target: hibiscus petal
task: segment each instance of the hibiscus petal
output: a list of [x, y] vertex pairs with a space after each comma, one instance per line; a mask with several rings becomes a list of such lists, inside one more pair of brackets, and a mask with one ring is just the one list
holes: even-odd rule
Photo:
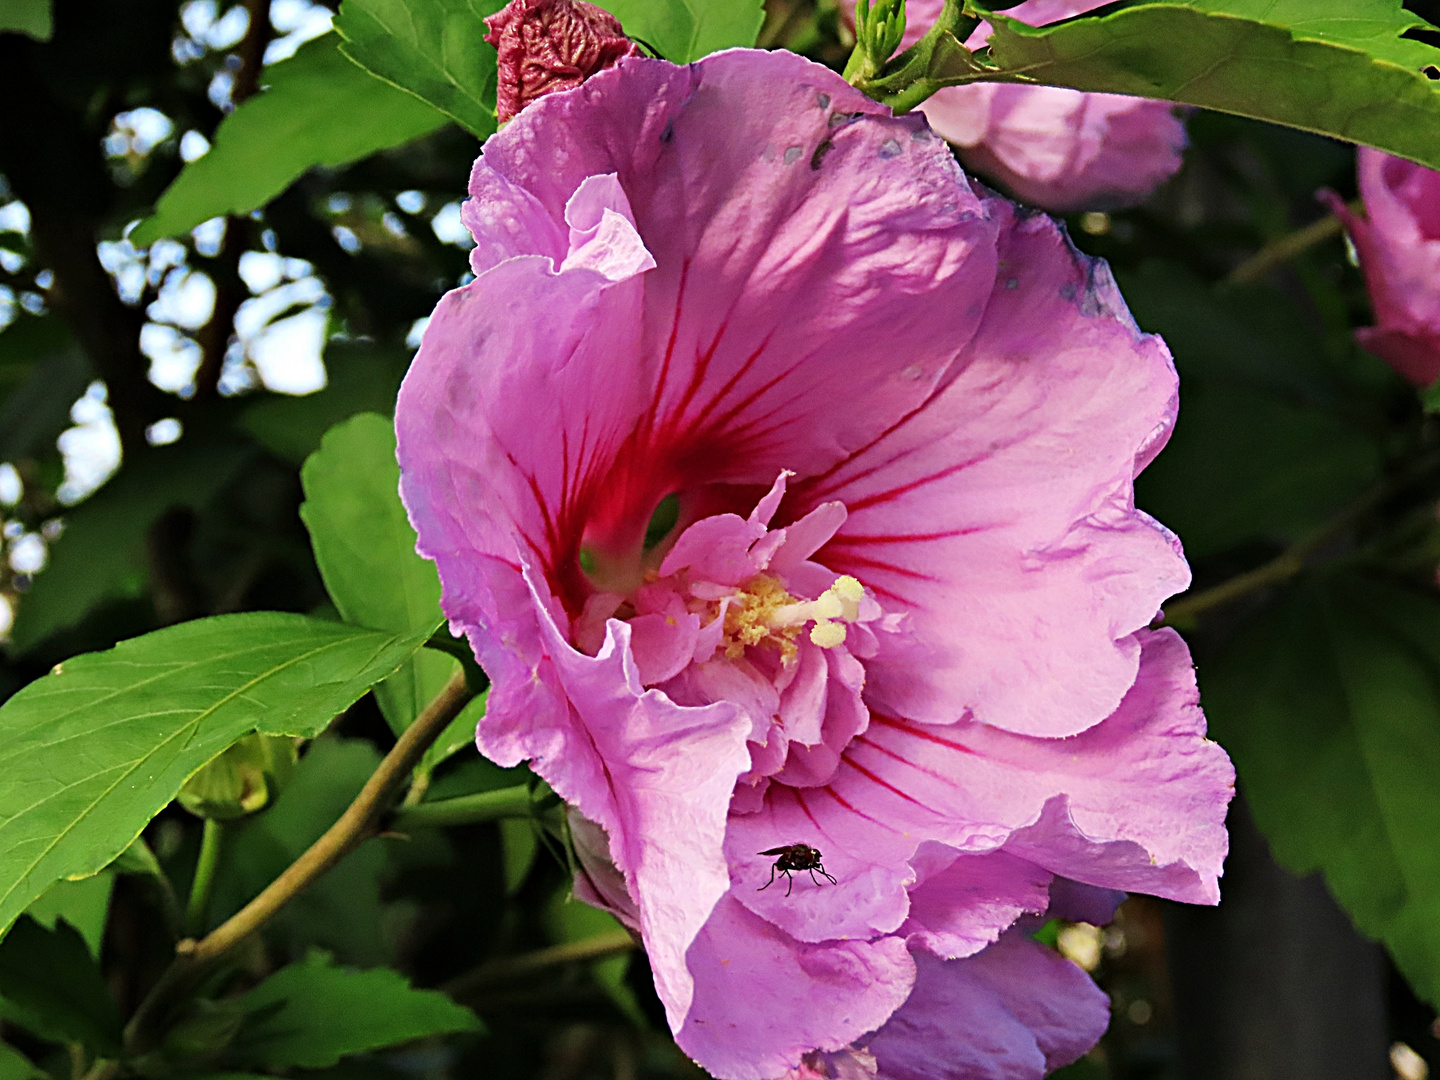
[[909, 1000], [867, 1044], [875, 1056], [880, 1080], [1039, 1080], [1050, 1070], [1071, 1063], [1095, 1045], [1109, 1024], [1109, 999], [1080, 968], [1014, 930], [974, 957], [947, 962], [922, 954], [916, 955], [917, 979]]
[[[586, 177], [615, 174], [632, 210], [639, 234], [658, 266], [647, 274], [640, 346], [611, 351], [603, 370], [616, 387], [642, 386], [645, 408], [634, 416], [623, 462], [618, 445], [571, 432], [570, 498], [592, 497], [589, 543], [618, 549], [631, 542], [635, 518], [645, 519], [661, 497], [696, 483], [769, 484], [782, 468], [816, 472], [878, 433], [925, 397], [976, 327], [979, 306], [924, 297], [984, 295], [994, 274], [992, 227], [948, 152], [915, 117], [894, 118], [829, 70], [789, 54], [731, 50], [686, 68], [631, 58], [575, 91], [547, 96], [528, 108], [486, 147], [472, 177], [470, 217], [489, 244], [519, 242], [505, 216], [509, 205], [527, 223], [543, 205], [553, 222], [535, 228], [534, 254], [563, 256], [564, 207]], [[552, 304], [510, 307], [546, 319]]]
[[[840, 805], [832, 788], [797, 788], [776, 784], [771, 786], [759, 811], [731, 817], [725, 843], [738, 902], [801, 941], [817, 942], [835, 938], [867, 938], [897, 930], [909, 911], [908, 887], [917, 879], [909, 860], [921, 836], [906, 841], [889, 822]], [[836, 880], [836, 884], [802, 871], [795, 873], [793, 891], [783, 876], [763, 891], [776, 858], [757, 853], [801, 842], [820, 849], [825, 868]]]
[[[1006, 849], [1055, 873], [1098, 886], [1151, 893], [1191, 902], [1216, 903], [1218, 879], [1226, 849], [1225, 809], [1233, 793], [1233, 769], [1220, 747], [1206, 739], [1187, 647], [1172, 630], [1139, 634], [1143, 658], [1137, 682], [1114, 715], [1093, 729], [1067, 740], [1029, 739], [972, 722], [941, 727], [901, 723], [877, 717], [848, 753], [832, 787], [846, 802], [913, 835], [976, 851], [981, 833], [1003, 829]], [[844, 831], [844, 822], [836, 821], [831, 831]]]
[[1083, 731], [1112, 713], [1134, 681], [1140, 654], [1133, 632], [1150, 623], [1164, 598], [1186, 587], [1190, 574], [1174, 537], [1133, 507], [1132, 476], [1162, 446], [1175, 417], [1176, 376], [1163, 342], [1137, 332], [1104, 264], [1080, 255], [1047, 216], [1018, 216], [1010, 204], [994, 199], [986, 205], [1002, 227], [1002, 274], [977, 337], [965, 351], [953, 379], [919, 409], [829, 473], [791, 484], [798, 512], [836, 498], [848, 505], [848, 519], [816, 560], [862, 580], [889, 610], [907, 611], [920, 649], [884, 652], [870, 663], [867, 701], [896, 715], [942, 724], [969, 715], [1015, 732], [1058, 737]]
[[950, 959], [973, 955], [992, 943], [1023, 914], [1044, 911], [1050, 902], [1051, 874], [1032, 863], [1002, 851], [979, 854], [960, 854], [946, 869], [929, 877], [912, 891], [909, 918], [901, 930], [911, 948], [923, 948], [940, 957]]
[[1440, 172], [1362, 146], [1357, 153], [1359, 183], [1366, 215], [1354, 214], [1334, 192], [1321, 192], [1321, 197], [1344, 223], [1358, 251], [1377, 325], [1355, 332], [1362, 346], [1387, 362], [1415, 385], [1429, 385], [1440, 373], [1440, 291], [1435, 288], [1440, 271]]
[[620, 281], [655, 267], [655, 261], [638, 235], [629, 203], [614, 173], [588, 177], [582, 182], [566, 205], [565, 219], [570, 228], [569, 249], [561, 269], [588, 268], [614, 281]]
[[695, 980], [695, 998], [675, 1039], [684, 1051], [720, 1080], [770, 1080], [799, 1065], [801, 1056], [813, 1050], [836, 1051], [878, 1027], [907, 999], [914, 979], [915, 964], [901, 939], [801, 944], [728, 897], [720, 902], [688, 953]]
[[1096, 926], [1106, 925], [1113, 920], [1116, 909], [1128, 897], [1124, 891], [1087, 885], [1062, 877], [1056, 877], [1050, 887], [1050, 905], [1046, 912], [1047, 916], [1072, 921], [1084, 921]]
[[1180, 168], [1187, 139], [1184, 125], [1170, 103], [1110, 94], [1084, 93], [1066, 88], [990, 84], [942, 89], [922, 106], [925, 115], [939, 135], [963, 148], [961, 159], [967, 170], [978, 172], [1017, 198], [1057, 213], [1085, 209], [1111, 209], [1140, 202]]
[[[573, 650], [542, 610], [541, 628], [556, 680], [571, 704], [572, 724], [579, 728], [566, 739], [566, 758], [536, 753], [534, 767], [567, 802], [606, 830], [614, 863], [624, 873], [639, 907], [640, 924], [659, 994], [674, 1026], [690, 1005], [692, 985], [684, 953], [729, 885], [722, 844], [728, 805], [737, 777], [750, 765], [745, 743], [751, 725], [741, 709], [727, 701], [697, 708], [680, 707], [659, 691], [644, 691], [630, 649], [629, 626], [615, 619], [608, 623], [605, 644], [594, 658]], [[605, 782], [597, 785], [589, 761], [577, 769], [575, 757], [601, 759]], [[588, 753], [576, 751], [588, 736]]]

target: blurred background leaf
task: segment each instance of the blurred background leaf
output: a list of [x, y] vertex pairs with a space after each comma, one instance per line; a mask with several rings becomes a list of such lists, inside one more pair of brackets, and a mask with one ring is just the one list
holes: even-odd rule
[[1433, 1003], [1440, 1001], [1440, 849], [1433, 841], [1440, 824], [1440, 601], [1367, 576], [1345, 574], [1299, 587], [1249, 625], [1200, 674], [1211, 729], [1235, 757], [1254, 813], [1277, 858], [1296, 873], [1319, 872], [1362, 930], [1384, 941], [1415, 989]]
[[339, 166], [431, 133], [448, 120], [413, 96], [373, 77], [341, 55], [338, 36], [332, 33], [302, 45], [294, 56], [267, 69], [267, 89], [241, 105], [219, 125], [210, 152], [190, 163], [157, 202], [155, 215], [141, 223], [129, 237], [136, 246], [146, 246], [159, 238], [184, 233], [212, 217], [249, 212], [266, 204], [305, 171], [315, 165]]
[[50, 0], [0, 0], [0, 32], [11, 31], [25, 34], [39, 41], [49, 41], [53, 30]]

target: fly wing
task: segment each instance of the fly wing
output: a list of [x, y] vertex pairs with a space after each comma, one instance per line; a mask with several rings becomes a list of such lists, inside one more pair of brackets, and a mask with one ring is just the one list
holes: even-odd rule
[[778, 856], [786, 854], [790, 851], [790, 845], [768, 849], [756, 854], [767, 856]]

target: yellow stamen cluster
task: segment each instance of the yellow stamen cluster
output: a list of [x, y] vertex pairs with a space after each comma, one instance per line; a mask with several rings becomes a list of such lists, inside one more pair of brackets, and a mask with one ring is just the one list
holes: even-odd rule
[[812, 601], [801, 601], [791, 595], [776, 578], [761, 573], [752, 579], [732, 600], [726, 612], [724, 630], [725, 652], [729, 659], [739, 659], [749, 647], [766, 646], [778, 649], [783, 664], [794, 663], [798, 651], [797, 636], [806, 623], [814, 623], [809, 632], [810, 641], [823, 648], [833, 648], [843, 643], [846, 636], [846, 624], [857, 620], [864, 592], [859, 580], [847, 575], [839, 577], [826, 592]]

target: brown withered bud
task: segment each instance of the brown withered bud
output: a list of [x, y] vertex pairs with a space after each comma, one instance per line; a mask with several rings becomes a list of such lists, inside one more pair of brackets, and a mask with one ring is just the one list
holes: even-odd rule
[[498, 50], [497, 117], [501, 124], [510, 119], [529, 103], [546, 94], [575, 87], [595, 73], [614, 65], [622, 57], [640, 54], [636, 44], [625, 36], [620, 23], [608, 12], [582, 0], [512, 0], [500, 12], [485, 19], [489, 32], [484, 39]]

